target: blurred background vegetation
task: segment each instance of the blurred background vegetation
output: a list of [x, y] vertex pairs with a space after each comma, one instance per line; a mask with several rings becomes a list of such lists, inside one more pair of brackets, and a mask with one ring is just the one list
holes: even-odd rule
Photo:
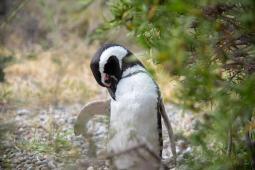
[[[12, 102], [16, 104], [30, 104], [34, 105], [39, 104], [56, 104], [59, 102], [82, 102], [99, 92], [90, 76], [90, 71], [88, 67], [89, 58], [93, 53], [97, 46], [95, 45], [86, 45], [85, 40], [88, 32], [92, 30], [100, 21], [101, 16], [100, 13], [94, 13], [89, 9], [85, 11], [90, 2], [86, 2], [78, 1], [74, 3], [71, 1], [47, 1], [41, 0], [35, 1], [23, 0], [9, 1], [5, 0], [1, 6], [5, 6], [0, 14], [2, 16], [0, 29], [1, 43], [0, 49], [1, 61], [0, 73], [2, 82], [0, 100], [5, 103]], [[89, 17], [98, 18], [99, 21], [91, 22]], [[78, 13], [83, 10], [82, 14]]]
[[[143, 52], [142, 48], [136, 45], [133, 37], [127, 35], [127, 31], [121, 28], [109, 31], [108, 35], [100, 36], [100, 40], [96, 29], [101, 26], [111, 15], [107, 5], [108, 1], [96, 1], [82, 0], [74, 2], [70, 0], [62, 1], [52, 0], [38, 0], [36, 1], [22, 0], [11, 1], [5, 0], [1, 6], [0, 45], [0, 70], [1, 92], [0, 96], [1, 102], [7, 103], [14, 99], [16, 104], [29, 104], [44, 103], [47, 105], [60, 102], [82, 102], [86, 99], [93, 98], [99, 98], [100, 94], [107, 95], [101, 92], [93, 80], [89, 68], [89, 62], [91, 57], [100, 44], [107, 42], [117, 42], [129, 46], [131, 50], [139, 53]], [[170, 91], [166, 95], [170, 100]]]
[[5, 0], [0, 3], [0, 83], [0, 106], [9, 105], [13, 107], [29, 106], [33, 107], [71, 103], [83, 103], [91, 99], [106, 97], [106, 92], [99, 89], [93, 79], [88, 66], [90, 58], [102, 42], [115, 42], [123, 44], [136, 53], [147, 66], [152, 74], [159, 83], [166, 101], [180, 104], [184, 109], [191, 109], [200, 121], [195, 132], [189, 136], [189, 141], [192, 146], [193, 150], [180, 165], [181, 169], [255, 169], [255, 145], [253, 136], [255, 103], [255, 0], [227, 0], [223, 2], [218, 0], [148, 0], [142, 1], [120, 0], [99, 1], [87, 0], [72, 1], [42, 0], [17, 0], [9, 1]]
[[152, 0], [142, 1], [117, 0], [109, 2], [109, 6], [112, 16], [110, 19], [102, 25], [98, 32], [110, 30], [116, 27], [124, 27], [128, 32], [128, 34], [135, 38], [143, 47], [151, 52], [154, 63], [162, 65], [167, 72], [178, 79], [179, 85], [176, 95], [178, 101], [186, 108], [192, 109], [202, 120], [196, 132], [190, 136], [190, 141], [193, 146], [193, 151], [187, 158], [185, 164], [187, 169], [255, 169], [255, 146], [254, 139], [252, 134], [254, 125], [253, 115], [255, 110], [255, 14], [255, 1], [251, 0], [227, 0], [223, 2], [216, 0], [199, 0], [195, 1], [181, 0]]

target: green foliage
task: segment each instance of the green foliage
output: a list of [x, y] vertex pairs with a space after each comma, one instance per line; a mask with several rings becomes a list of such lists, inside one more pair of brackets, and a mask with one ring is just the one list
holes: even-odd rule
[[8, 64], [14, 60], [14, 57], [12, 56], [0, 56], [0, 82], [4, 82], [5, 76], [4, 72], [4, 68], [7, 67]]
[[4, 70], [7, 66], [14, 62], [15, 57], [11, 56], [0, 55], [0, 105], [2, 101], [4, 104], [10, 97], [12, 95], [12, 91], [10, 87], [6, 84], [4, 83], [5, 79], [5, 75]]
[[76, 150], [75, 146], [68, 140], [67, 141], [67, 136], [73, 132], [68, 131], [66, 132], [61, 132], [56, 129], [57, 131], [53, 133], [51, 131], [49, 138], [46, 140], [42, 140], [41, 138], [35, 137], [29, 140], [24, 140], [18, 143], [17, 142], [19, 148], [23, 149], [41, 154], [48, 154], [53, 155], [59, 158], [63, 158], [67, 161], [74, 159], [80, 156], [79, 155], [79, 154]]
[[170, 75], [181, 76], [181, 86], [177, 94], [178, 97], [184, 106], [201, 114], [203, 120], [195, 134], [191, 135], [190, 139], [194, 150], [184, 163], [190, 169], [251, 169], [255, 151], [254, 145], [250, 134], [254, 126], [252, 119], [255, 109], [255, 21], [255, 1], [251, 0], [227, 0], [223, 2], [218, 0], [199, 0], [195, 1], [181, 0], [150, 0], [142, 1], [120, 0], [113, 0], [109, 2], [109, 7], [113, 18], [103, 25], [103, 29], [99, 29], [97, 33], [105, 33], [105, 31], [121, 26], [125, 27], [129, 32], [145, 49], [154, 51], [156, 55], [154, 59], [158, 63], [163, 64]]
[[6, 84], [2, 84], [0, 87], [0, 102], [6, 103], [5, 102], [10, 98], [13, 93], [11, 88], [7, 85]]

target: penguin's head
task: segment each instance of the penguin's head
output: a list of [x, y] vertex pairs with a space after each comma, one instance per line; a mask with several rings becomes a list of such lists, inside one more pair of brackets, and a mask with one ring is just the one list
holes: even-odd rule
[[98, 50], [92, 59], [91, 63], [90, 64], [91, 69], [94, 76], [99, 85], [100, 85], [107, 88], [112, 98], [115, 99], [115, 93], [117, 86], [118, 83], [122, 76], [123, 71], [127, 68], [130, 67], [135, 64], [141, 64], [137, 59], [133, 59], [132, 54], [129, 50], [122, 46], [117, 44], [105, 44], [99, 49]]

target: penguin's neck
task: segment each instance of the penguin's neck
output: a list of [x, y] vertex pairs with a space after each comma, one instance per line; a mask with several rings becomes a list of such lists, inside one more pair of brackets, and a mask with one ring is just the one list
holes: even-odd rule
[[126, 69], [122, 74], [122, 78], [125, 78], [141, 72], [143, 72], [147, 73], [145, 69], [145, 68], [140, 65], [136, 64], [138, 65], [135, 65]]

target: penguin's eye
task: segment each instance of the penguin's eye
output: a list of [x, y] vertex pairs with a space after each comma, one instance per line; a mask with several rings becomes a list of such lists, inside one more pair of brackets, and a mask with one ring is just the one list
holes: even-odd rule
[[119, 62], [116, 56], [110, 56], [106, 64], [105, 63], [104, 72], [105, 73], [109, 75], [113, 75], [117, 77], [119, 77], [119, 75], [121, 71], [120, 72]]

